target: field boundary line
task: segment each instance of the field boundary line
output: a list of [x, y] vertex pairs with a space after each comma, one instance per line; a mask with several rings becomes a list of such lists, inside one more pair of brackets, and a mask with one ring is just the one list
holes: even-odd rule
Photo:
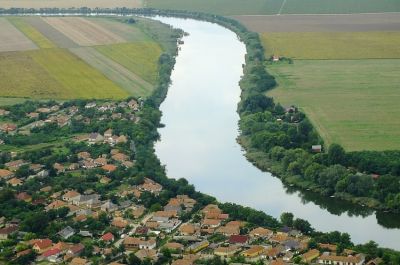
[[373, 13], [369, 12], [371, 13], [319, 13], [321, 14], [315, 13], [293, 13], [287, 14], [289, 13], [278, 14], [280, 13], [274, 14], [267, 14], [263, 15], [251, 14], [245, 15], [247, 14], [233, 15], [229, 15], [229, 17], [235, 17], [233, 16], [239, 17], [243, 16], [252, 17], [260, 17], [271, 16], [269, 17], [278, 16], [301, 16], [299, 15], [306, 16], [337, 16], [341, 15], [345, 16], [358, 15], [371, 15], [390, 14], [396, 14], [400, 15], [400, 12], [377, 12]]
[[281, 13], [287, 1], [288, 0], [284, 0], [282, 3], [282, 4], [277, 14], [277, 15], [281, 15]]

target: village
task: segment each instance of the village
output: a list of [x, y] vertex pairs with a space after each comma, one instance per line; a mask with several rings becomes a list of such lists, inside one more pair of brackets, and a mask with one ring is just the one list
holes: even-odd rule
[[[152, 176], [142, 173], [137, 165], [137, 145], [140, 125], [142, 104], [140, 100], [131, 99], [119, 102], [83, 102], [63, 104], [55, 102], [34, 104], [13, 109], [1, 109], [1, 136], [0, 202], [3, 207], [0, 212], [0, 257], [12, 264], [67, 264], [78, 265], [101, 264], [164, 264], [181, 265], [204, 264], [217, 260], [229, 264], [267, 264], [274, 265], [295, 264], [376, 265], [383, 261], [378, 258], [370, 259], [366, 263], [366, 255], [349, 249], [340, 249], [336, 244], [320, 243], [316, 244], [311, 237], [292, 227], [283, 226], [278, 229], [261, 226], [233, 218], [215, 203], [204, 204], [191, 197], [191, 192], [174, 192]], [[44, 142], [33, 142], [38, 134]], [[21, 109], [28, 109], [21, 118]]]

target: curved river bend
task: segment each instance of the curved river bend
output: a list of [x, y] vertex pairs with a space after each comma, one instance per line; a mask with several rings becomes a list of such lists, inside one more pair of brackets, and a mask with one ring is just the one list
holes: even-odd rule
[[156, 151], [162, 163], [166, 165], [169, 176], [175, 178], [185, 178], [199, 190], [214, 196], [220, 201], [231, 202], [253, 207], [279, 218], [282, 212], [292, 212], [295, 216], [308, 220], [317, 230], [330, 231], [336, 230], [349, 233], [354, 243], [362, 243], [373, 240], [384, 246], [400, 250], [400, 216], [380, 214], [333, 199], [320, 197], [314, 194], [300, 193], [284, 186], [279, 179], [259, 170], [246, 160], [240, 146], [235, 140], [238, 135], [238, 123], [239, 117], [236, 110], [240, 97], [240, 89], [238, 85], [242, 72], [246, 50], [244, 44], [240, 42], [234, 33], [218, 25], [201, 21], [159, 17], [156, 19], [188, 32], [189, 36], [184, 37], [184, 43], [181, 47], [172, 76], [173, 83], [169, 89], [167, 97], [161, 106], [163, 114], [162, 122], [167, 127], [160, 129], [161, 141], [156, 144]]

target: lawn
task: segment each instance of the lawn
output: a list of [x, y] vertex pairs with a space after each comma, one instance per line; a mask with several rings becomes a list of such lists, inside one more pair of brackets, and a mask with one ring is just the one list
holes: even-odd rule
[[196, 11], [225, 15], [254, 15], [285, 14], [337, 14], [360, 13], [393, 12], [400, 12], [400, 4], [398, 0], [145, 0], [145, 6], [149, 7], [167, 9], [174, 9]]
[[27, 37], [33, 41], [39, 48], [55, 48], [56, 46], [48, 39], [37, 30], [31, 25], [29, 24], [21, 18], [13, 17], [11, 17], [7, 19], [19, 30]]
[[156, 43], [152, 41], [145, 42], [125, 43], [101, 46], [96, 46], [97, 51], [98, 51], [109, 58], [120, 64], [140, 77], [146, 81], [152, 84], [156, 84], [158, 77], [158, 60], [162, 52], [161, 47]]
[[400, 93], [398, 85], [400, 84], [400, 59], [375, 59], [373, 60], [297, 60], [292, 64], [281, 63], [270, 65], [266, 68], [277, 78], [279, 86], [267, 94], [273, 97], [279, 102], [286, 106], [293, 104], [300, 107], [312, 121], [327, 144], [338, 143], [344, 146], [346, 150], [400, 150]]
[[261, 34], [267, 57], [269, 57], [273, 54], [288, 57], [295, 59], [357, 59], [380, 58], [400, 58], [400, 31], [393, 32], [377, 31], [368, 31], [364, 32], [273, 32]]

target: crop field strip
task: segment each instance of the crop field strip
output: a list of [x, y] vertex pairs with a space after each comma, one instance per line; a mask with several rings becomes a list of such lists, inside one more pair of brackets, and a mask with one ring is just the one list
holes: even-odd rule
[[120, 88], [106, 77], [77, 57], [66, 50], [60, 49], [42, 49], [32, 51], [0, 53], [0, 95], [8, 97], [52, 98], [57, 99], [86, 98], [123, 98], [128, 96], [128, 93]]
[[95, 46], [96, 50], [139, 76], [146, 81], [154, 85], [157, 81], [158, 77], [158, 60], [162, 52], [161, 47], [156, 43], [152, 41], [147, 42], [127, 43], [123, 43], [110, 45], [100, 46]]
[[0, 52], [30, 50], [37, 49], [37, 46], [28, 38], [16, 28], [5, 18], [0, 17]]
[[31, 25], [37, 30], [42, 33], [45, 37], [55, 44], [56, 44], [57, 47], [62, 48], [72, 48], [79, 47], [79, 45], [74, 42], [63, 34], [50, 25], [46, 22], [40, 17], [24, 17], [21, 19], [24, 19], [27, 23]]
[[104, 74], [108, 78], [125, 90], [130, 94], [137, 96], [145, 97], [150, 95], [154, 87], [153, 85], [147, 82], [138, 76], [121, 65], [110, 59], [99, 52], [95, 48], [91, 47], [82, 47], [70, 49], [73, 53], [86, 62]]
[[59, 8], [82, 7], [97, 8], [95, 7], [103, 8], [122, 7], [135, 8], [142, 7], [142, 0], [115, 0], [111, 1], [107, 0], [0, 0], [0, 6], [3, 8], [14, 8], [12, 7], [21, 8], [50, 8], [55, 7]]
[[370, 31], [366, 32], [276, 32], [262, 33], [261, 36], [265, 48], [266, 56], [269, 57], [275, 54], [280, 56], [289, 57], [293, 59], [379, 59], [388, 58], [386, 59], [400, 58], [400, 31]]
[[87, 19], [79, 17], [45, 17], [44, 20], [48, 23], [73, 41], [81, 46], [85, 46], [102, 45], [125, 42], [127, 41], [123, 38]]
[[40, 32], [35, 28], [31, 25], [29, 24], [21, 18], [17, 17], [12, 17], [7, 19], [19, 30], [26, 36], [34, 42], [38, 47], [42, 49], [49, 48], [55, 48], [56, 46]]

